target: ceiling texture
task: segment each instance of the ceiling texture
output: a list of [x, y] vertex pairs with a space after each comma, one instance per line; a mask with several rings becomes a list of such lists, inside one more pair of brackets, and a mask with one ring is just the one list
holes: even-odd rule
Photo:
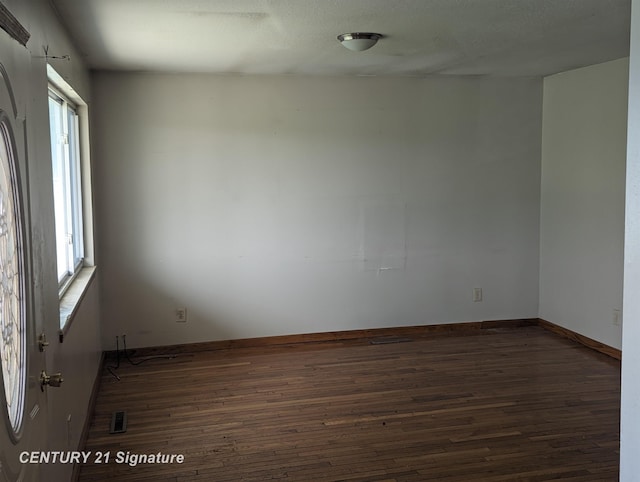
[[[542, 76], [629, 56], [630, 0], [50, 0], [90, 67], [98, 70], [259, 74], [397, 76], [420, 77], [435, 74], [529, 76]], [[385, 36], [373, 48], [364, 52], [354, 52], [342, 47], [335, 37], [346, 32], [376, 32]]]

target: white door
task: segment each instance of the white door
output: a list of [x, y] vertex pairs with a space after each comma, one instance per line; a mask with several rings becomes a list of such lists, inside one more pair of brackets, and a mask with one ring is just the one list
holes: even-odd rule
[[[36, 321], [32, 292], [34, 285], [29, 235], [30, 227], [27, 158], [25, 132], [27, 119], [16, 103], [10, 78], [4, 65], [0, 64], [0, 353], [2, 366], [0, 380], [0, 482], [33, 482], [46, 479], [46, 465], [25, 463], [25, 453], [44, 449], [47, 440], [46, 387], [41, 387], [40, 376], [45, 369], [45, 356], [39, 349], [38, 335], [44, 331], [40, 321]], [[2, 45], [0, 54], [8, 53]], [[0, 55], [0, 60], [13, 57]]]

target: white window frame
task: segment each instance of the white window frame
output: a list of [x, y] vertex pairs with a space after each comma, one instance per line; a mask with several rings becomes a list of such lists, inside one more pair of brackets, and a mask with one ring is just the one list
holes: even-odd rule
[[77, 257], [73, 267], [74, 274], [66, 278], [65, 282], [60, 284], [59, 290], [60, 326], [59, 339], [61, 343], [64, 336], [67, 332], [82, 300], [94, 277], [96, 269], [95, 264], [94, 234], [93, 225], [93, 206], [90, 139], [89, 130], [89, 114], [87, 104], [71, 85], [49, 64], [47, 64], [48, 87], [57, 97], [62, 98], [72, 107], [77, 115], [77, 132], [71, 146], [77, 154], [76, 159], [77, 175], [74, 182], [79, 185], [76, 197], [76, 204], [82, 207], [76, 211], [76, 215], [81, 218], [82, 232], [82, 241], [79, 246], [83, 254], [81, 262]]
[[[59, 106], [61, 115], [60, 120], [61, 131], [58, 139], [52, 139], [52, 145], [58, 144], [62, 159], [61, 198], [54, 200], [56, 216], [56, 226], [63, 224], [64, 235], [56, 239], [57, 262], [63, 257], [65, 264], [62, 268], [66, 271], [60, 276], [60, 266], [58, 266], [59, 296], [62, 296], [84, 265], [83, 205], [82, 200], [82, 175], [79, 140], [80, 134], [80, 126], [78, 110], [77, 106], [57, 88], [49, 84], [49, 99]], [[56, 136], [52, 130], [51, 135]]]

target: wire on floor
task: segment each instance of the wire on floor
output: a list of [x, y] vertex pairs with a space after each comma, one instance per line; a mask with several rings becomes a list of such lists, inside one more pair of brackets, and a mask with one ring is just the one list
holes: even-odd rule
[[[126, 335], [122, 335], [123, 343], [123, 351], [124, 357], [131, 365], [136, 366], [148, 361], [152, 360], [163, 359], [174, 359], [179, 355], [156, 355], [143, 358], [136, 361], [132, 360], [129, 354], [126, 344]], [[119, 338], [120, 337], [116, 336], [116, 366], [107, 366], [107, 369], [111, 375], [115, 377], [119, 382], [121, 379], [115, 371], [119, 369], [120, 365], [120, 357]]]

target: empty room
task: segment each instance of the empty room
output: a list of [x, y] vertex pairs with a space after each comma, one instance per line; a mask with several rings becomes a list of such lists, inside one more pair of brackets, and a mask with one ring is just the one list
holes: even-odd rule
[[0, 0], [0, 304], [3, 434], [0, 440], [0, 480], [15, 481], [512, 481], [516, 480], [635, 481], [640, 473], [640, 382], [640, 221], [640, 12], [637, 0], [344, 0]]

